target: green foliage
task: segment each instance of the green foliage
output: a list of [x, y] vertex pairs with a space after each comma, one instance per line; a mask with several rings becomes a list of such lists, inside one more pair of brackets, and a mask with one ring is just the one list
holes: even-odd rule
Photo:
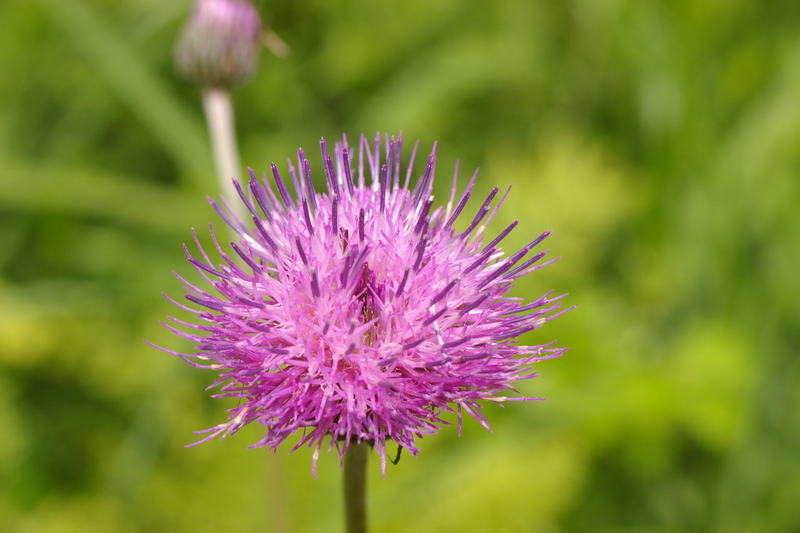
[[[407, 137], [441, 141], [440, 194], [457, 155], [464, 170], [482, 166], [478, 189], [514, 185], [507, 204], [489, 232], [520, 218], [507, 246], [520, 246], [539, 230], [555, 230], [547, 245], [564, 260], [520, 283], [517, 293], [531, 298], [551, 288], [570, 291], [579, 308], [533, 334], [531, 341], [556, 340], [573, 348], [563, 359], [541, 363], [541, 378], [523, 385], [523, 393], [548, 397], [548, 402], [488, 409], [494, 434], [467, 422], [464, 438], [447, 430], [422, 442], [422, 455], [389, 467], [386, 481], [371, 469], [370, 510], [374, 531], [785, 532], [800, 530], [796, 503], [800, 495], [800, 309], [800, 221], [796, 213], [800, 195], [800, 10], [795, 2], [579, 0], [345, 2], [277, 0], [259, 3], [267, 23], [293, 50], [286, 60], [264, 54], [257, 77], [235, 93], [244, 163], [260, 170], [302, 145], [313, 152], [320, 135], [404, 130]], [[0, 3], [0, 440], [0, 521], [4, 530], [25, 532], [142, 531], [279, 531], [279, 521], [298, 531], [335, 531], [342, 524], [338, 464], [334, 454], [322, 455], [318, 480], [310, 477], [310, 453], [248, 451], [260, 428], [249, 428], [227, 441], [184, 450], [194, 431], [218, 423], [227, 403], [206, 398], [211, 376], [147, 347], [141, 340], [177, 345], [156, 323], [171, 309], [158, 293], [181, 294], [170, 270], [188, 271], [178, 244], [216, 218], [203, 197], [216, 189], [197, 91], [172, 74], [172, 45], [191, 1], [9, 0]]]

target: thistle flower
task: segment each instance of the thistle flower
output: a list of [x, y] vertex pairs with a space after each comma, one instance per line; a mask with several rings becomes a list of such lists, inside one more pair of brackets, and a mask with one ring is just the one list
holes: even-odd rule
[[260, 181], [251, 170], [248, 185], [234, 184], [251, 219], [242, 221], [225, 201], [210, 203], [239, 237], [227, 252], [211, 232], [221, 263], [215, 265], [194, 234], [197, 255], [185, 248], [188, 259], [219, 296], [180, 277], [192, 308], [172, 300], [179, 307], [197, 315], [197, 324], [170, 317], [170, 321], [191, 330], [190, 334], [164, 322], [169, 330], [196, 343], [196, 352], [188, 354], [167, 350], [192, 365], [220, 372], [215, 397], [238, 398], [226, 422], [206, 430], [198, 443], [232, 434], [254, 420], [267, 427], [264, 438], [252, 446], [275, 448], [297, 431], [302, 433], [292, 451], [306, 445], [313, 448], [314, 468], [325, 439], [342, 456], [352, 443], [371, 442], [385, 467], [387, 439], [416, 454], [416, 439], [441, 429], [444, 412], [455, 412], [460, 435], [463, 411], [489, 429], [480, 403], [537, 399], [506, 395], [517, 381], [533, 377], [532, 363], [561, 355], [566, 349], [547, 344], [524, 347], [514, 339], [565, 312], [552, 291], [529, 303], [507, 295], [515, 280], [555, 260], [542, 262], [546, 251], [525, 258], [549, 233], [542, 233], [514, 254], [504, 254], [499, 243], [518, 225], [515, 221], [492, 239], [484, 239], [483, 232], [509, 191], [492, 207], [499, 190], [495, 187], [460, 231], [455, 227], [473, 192], [477, 171], [457, 198], [457, 164], [447, 207], [432, 208], [436, 149], [435, 143], [419, 180], [409, 189], [418, 143], [414, 147], [406, 170], [401, 172], [402, 138], [375, 138], [374, 146], [361, 136], [356, 165], [345, 136], [330, 157], [324, 138], [320, 144], [328, 192], [315, 192], [308, 159], [299, 149], [296, 168], [289, 159], [288, 170], [295, 193], [291, 194], [276, 165], [271, 166], [273, 186], [266, 174]]
[[199, 0], [196, 4], [193, 12], [184, 29], [175, 52], [176, 65], [183, 75], [204, 87], [229, 88], [239, 83], [249, 76], [254, 69], [258, 55], [261, 33], [261, 22], [257, 11], [248, 0]]

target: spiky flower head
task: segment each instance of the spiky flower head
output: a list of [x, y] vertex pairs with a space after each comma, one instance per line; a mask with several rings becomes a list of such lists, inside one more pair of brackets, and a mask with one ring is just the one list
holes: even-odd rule
[[175, 60], [179, 71], [188, 78], [204, 87], [229, 88], [241, 82], [251, 74], [255, 67], [260, 47], [261, 23], [258, 12], [248, 0], [198, 0], [191, 16], [187, 22], [175, 51]]
[[507, 295], [515, 280], [544, 266], [545, 251], [527, 256], [549, 233], [541, 234], [516, 253], [504, 254], [499, 243], [518, 225], [515, 221], [492, 239], [484, 239], [484, 229], [504, 199], [493, 205], [498, 189], [460, 222], [474, 188], [476, 173], [457, 197], [457, 165], [447, 206], [434, 208], [432, 192], [436, 159], [435, 144], [414, 187], [409, 189], [418, 143], [414, 147], [406, 170], [401, 169], [402, 138], [376, 138], [373, 147], [362, 135], [355, 164], [345, 136], [331, 158], [323, 138], [321, 148], [327, 193], [315, 192], [308, 159], [299, 149], [296, 168], [289, 159], [288, 169], [294, 196], [273, 163], [270, 178], [258, 179], [252, 171], [248, 185], [235, 184], [249, 219], [241, 220], [226, 202], [209, 201], [239, 238], [226, 249], [213, 239], [222, 262], [214, 262], [193, 236], [199, 253], [186, 252], [188, 259], [216, 293], [183, 280], [190, 306], [172, 302], [197, 316], [195, 323], [169, 318], [190, 333], [166, 323], [167, 328], [197, 344], [191, 355], [167, 350], [195, 366], [219, 372], [217, 397], [238, 398], [226, 422], [204, 431], [204, 440], [228, 436], [254, 420], [267, 427], [264, 438], [252, 446], [276, 447], [296, 431], [302, 434], [292, 451], [306, 444], [314, 449], [314, 465], [325, 440], [343, 455], [348, 446], [359, 441], [373, 444], [385, 466], [387, 439], [417, 454], [416, 438], [436, 432], [446, 422], [441, 415], [455, 411], [460, 435], [463, 411], [489, 429], [480, 403], [535, 399], [508, 395], [516, 381], [533, 377], [532, 363], [560, 355], [565, 350], [548, 345], [520, 346], [515, 339], [561, 314], [559, 297], [549, 293], [529, 303]]

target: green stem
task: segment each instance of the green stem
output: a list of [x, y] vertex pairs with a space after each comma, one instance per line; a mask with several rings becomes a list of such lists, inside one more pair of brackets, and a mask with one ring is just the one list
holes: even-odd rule
[[346, 526], [347, 533], [366, 533], [366, 473], [367, 455], [369, 448], [368, 442], [349, 445], [344, 458], [344, 491]]

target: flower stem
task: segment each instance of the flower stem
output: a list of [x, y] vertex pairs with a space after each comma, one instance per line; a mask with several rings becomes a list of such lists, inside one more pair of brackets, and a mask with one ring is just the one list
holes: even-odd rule
[[349, 445], [344, 458], [344, 491], [346, 526], [347, 533], [366, 533], [366, 475], [367, 453], [370, 445], [366, 443], [357, 443]]
[[240, 177], [241, 168], [235, 130], [233, 107], [229, 92], [223, 89], [213, 88], [208, 88], [203, 91], [203, 104], [210, 136], [219, 184], [225, 199], [229, 201], [232, 206], [239, 206], [240, 202], [234, 200], [238, 196], [231, 180]]

